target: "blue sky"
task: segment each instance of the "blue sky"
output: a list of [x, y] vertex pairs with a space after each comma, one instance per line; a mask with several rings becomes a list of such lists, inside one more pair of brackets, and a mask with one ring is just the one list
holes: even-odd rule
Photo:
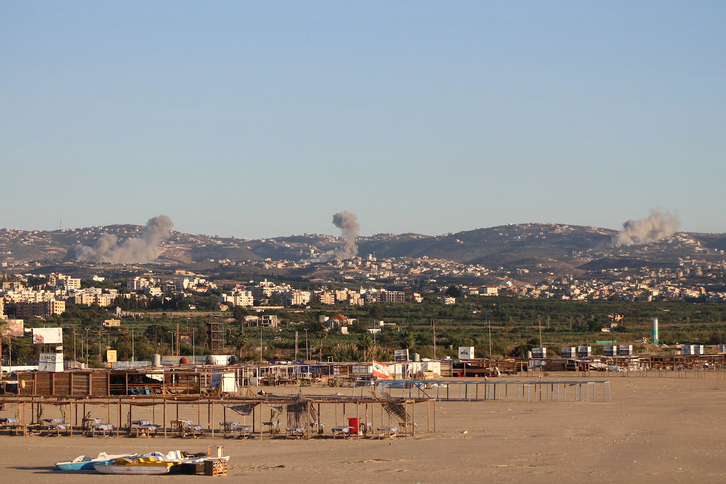
[[331, 215], [344, 209], [358, 214], [362, 234], [418, 232], [430, 235], [510, 223], [551, 222], [619, 228], [624, 220], [644, 217], [655, 207], [678, 213], [683, 231], [726, 232], [726, 2], [442, 2], [219, 2], [58, 2], [0, 2], [0, 170], [1, 176], [0, 227], [30, 229], [67, 227], [146, 222], [150, 217], [166, 213], [183, 232], [254, 238], [317, 232], [336, 233]]

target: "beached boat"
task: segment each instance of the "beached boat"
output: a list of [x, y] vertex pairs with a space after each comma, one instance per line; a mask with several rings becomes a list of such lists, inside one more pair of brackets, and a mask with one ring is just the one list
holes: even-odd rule
[[126, 458], [131, 459], [135, 458], [138, 454], [127, 454], [109, 455], [102, 451], [96, 458], [83, 455], [77, 457], [71, 461], [60, 461], [55, 464], [58, 469], [66, 471], [94, 470], [94, 464], [109, 464], [121, 458]]
[[94, 464], [94, 469], [100, 473], [109, 474], [129, 474], [138, 475], [161, 474], [167, 474], [172, 466], [176, 465], [176, 463], [163, 461], [157, 459], [153, 457], [138, 457], [133, 459], [121, 458], [109, 464]]

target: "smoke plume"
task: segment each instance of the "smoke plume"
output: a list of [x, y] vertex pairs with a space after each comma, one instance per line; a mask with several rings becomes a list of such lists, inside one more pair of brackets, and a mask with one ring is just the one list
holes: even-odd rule
[[347, 211], [343, 211], [333, 215], [333, 224], [341, 230], [344, 241], [344, 245], [338, 248], [334, 251], [336, 260], [343, 260], [352, 258], [356, 256], [358, 252], [358, 248], [356, 244], [356, 237], [358, 236], [359, 228], [357, 221], [357, 215]]
[[653, 210], [647, 218], [636, 220], [629, 220], [623, 224], [623, 230], [618, 233], [615, 245], [634, 245], [647, 244], [672, 236], [676, 231], [679, 224], [677, 216], [666, 211], [661, 211]]
[[119, 244], [116, 234], [104, 234], [98, 239], [93, 247], [79, 244], [72, 249], [71, 260], [95, 262], [128, 263], [147, 263], [157, 258], [161, 252], [161, 243], [168, 238], [173, 224], [170, 218], [165, 215], [160, 215], [149, 220], [144, 228], [140, 238], [131, 238]]
[[335, 260], [339, 261], [353, 258], [357, 255], [358, 251], [356, 240], [359, 230], [359, 225], [357, 222], [357, 215], [347, 211], [343, 211], [333, 215], [333, 224], [341, 230], [341, 235], [344, 240], [344, 244], [337, 248], [326, 252], [315, 258], [311, 259], [311, 262], [325, 262]]

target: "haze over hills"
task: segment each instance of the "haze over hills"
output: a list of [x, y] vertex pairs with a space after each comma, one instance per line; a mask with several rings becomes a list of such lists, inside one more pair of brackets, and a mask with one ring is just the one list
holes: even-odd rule
[[[414, 234], [381, 234], [356, 238], [359, 256], [374, 255], [379, 258], [418, 258], [443, 259], [461, 263], [486, 266], [524, 267], [561, 266], [565, 268], [592, 270], [626, 266], [654, 265], [667, 266], [678, 265], [678, 258], [698, 258], [714, 262], [723, 260], [726, 247], [726, 234], [697, 234], [680, 232], [647, 244], [614, 245], [622, 232], [597, 227], [530, 223], [508, 225], [433, 236]], [[159, 244], [159, 256], [154, 263], [175, 266], [207, 261], [287, 260], [301, 262], [318, 262], [317, 258], [348, 243], [343, 238], [320, 234], [309, 234], [263, 239], [244, 239], [188, 234], [170, 231], [167, 238], [152, 241]], [[49, 231], [30, 231], [0, 229], [0, 263], [7, 267], [37, 261], [48, 263], [73, 260], [80, 246], [90, 247], [110, 238], [121, 247], [144, 239], [147, 227], [135, 225], [118, 225]]]

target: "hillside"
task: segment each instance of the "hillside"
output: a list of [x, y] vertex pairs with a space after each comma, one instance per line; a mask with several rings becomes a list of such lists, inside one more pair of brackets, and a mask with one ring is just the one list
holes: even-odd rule
[[[555, 267], [586, 270], [645, 266], [675, 266], [680, 259], [697, 258], [715, 261], [722, 260], [726, 242], [725, 234], [696, 234], [680, 233], [648, 245], [612, 246], [617, 231], [593, 227], [533, 223], [508, 225], [434, 236], [414, 234], [380, 234], [356, 239], [361, 257], [372, 254], [379, 258], [416, 258], [443, 259], [464, 264], [477, 264], [489, 267]], [[161, 256], [154, 262], [172, 266], [211, 261], [286, 260], [299, 262], [309, 260], [340, 245], [340, 238], [322, 234], [309, 234], [267, 239], [243, 239], [187, 234], [173, 231], [161, 247]], [[104, 234], [113, 234], [120, 242], [141, 235], [143, 227], [134, 225], [111, 225], [111, 226], [49, 231], [28, 231], [0, 229], [0, 263], [9, 266], [39, 261], [43, 265], [73, 259], [69, 251], [77, 244], [92, 245]]]

